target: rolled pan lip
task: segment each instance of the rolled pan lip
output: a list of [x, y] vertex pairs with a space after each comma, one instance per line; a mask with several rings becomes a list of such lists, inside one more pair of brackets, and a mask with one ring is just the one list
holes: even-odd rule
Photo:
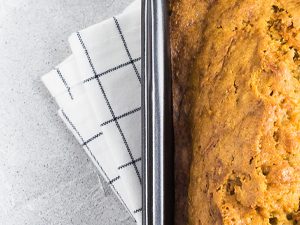
[[142, 127], [143, 177], [143, 225], [174, 225], [174, 158], [172, 111], [172, 84], [170, 64], [169, 34], [168, 11], [168, 0], [142, 0], [142, 72], [143, 76], [142, 95]]

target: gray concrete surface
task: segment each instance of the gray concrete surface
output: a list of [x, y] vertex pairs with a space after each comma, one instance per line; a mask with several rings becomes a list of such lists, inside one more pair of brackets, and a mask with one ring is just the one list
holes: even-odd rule
[[0, 225], [46, 225], [51, 224], [102, 225], [133, 225], [133, 221], [106, 184], [101, 181], [96, 170], [79, 145], [60, 120], [56, 113], [57, 107], [40, 81], [40, 76], [49, 71], [54, 66], [70, 54], [67, 39], [70, 33], [100, 21], [117, 13], [126, 7], [131, 0], [0, 0]]

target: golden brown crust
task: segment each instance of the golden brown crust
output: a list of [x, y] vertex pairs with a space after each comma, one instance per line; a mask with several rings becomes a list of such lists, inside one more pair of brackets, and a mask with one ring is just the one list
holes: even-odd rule
[[189, 76], [196, 54], [199, 50], [201, 43], [200, 39], [201, 35], [200, 31], [204, 29], [203, 23], [198, 21], [204, 21], [207, 10], [209, 4], [196, 0], [174, 0], [170, 7], [171, 15], [170, 27], [171, 41], [171, 48], [173, 80], [173, 103], [174, 107], [173, 114], [175, 137], [175, 162], [176, 166], [175, 173], [175, 203], [175, 224], [182, 225], [187, 224], [187, 211], [189, 176], [190, 164], [192, 152], [191, 149], [191, 139], [189, 121], [188, 121], [191, 108], [191, 98], [189, 97], [191, 88], [189, 86]]
[[[225, 0], [213, 1], [181, 0], [172, 5], [171, 26], [171, 39], [174, 93], [174, 120], [176, 140], [176, 166], [180, 168], [176, 170], [176, 199], [182, 203], [177, 206], [177, 224], [185, 224], [184, 210], [188, 204], [190, 225], [206, 224], [300, 224], [299, 200], [300, 196], [300, 73], [300, 0], [271, 1], [241, 0], [229, 1]], [[193, 156], [189, 182], [187, 173], [190, 161], [191, 149]], [[189, 201], [185, 197], [187, 183], [189, 183]]]

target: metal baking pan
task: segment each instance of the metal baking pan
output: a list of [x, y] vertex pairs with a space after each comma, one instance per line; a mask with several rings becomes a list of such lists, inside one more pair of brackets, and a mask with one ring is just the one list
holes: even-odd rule
[[142, 0], [142, 72], [143, 76], [142, 101], [142, 110], [143, 122], [142, 126], [143, 138], [142, 145], [143, 155], [143, 225], [174, 225], [174, 171], [172, 109], [172, 85], [170, 62], [168, 9], [169, 5], [167, 0]]

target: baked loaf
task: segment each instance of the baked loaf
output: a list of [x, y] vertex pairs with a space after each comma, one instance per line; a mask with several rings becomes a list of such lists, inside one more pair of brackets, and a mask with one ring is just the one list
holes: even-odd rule
[[185, 225], [188, 221], [187, 208], [188, 210], [188, 192], [190, 167], [192, 152], [191, 139], [190, 116], [192, 105], [192, 99], [190, 95], [192, 89], [189, 83], [191, 76], [190, 76], [192, 65], [201, 43], [201, 34], [204, 27], [204, 19], [207, 12], [207, 8], [208, 4], [198, 0], [175, 0], [171, 3], [170, 10], [170, 29], [171, 49], [172, 67], [173, 89], [173, 112], [175, 143], [175, 225]]
[[[179, 184], [176, 188], [176, 199], [183, 195], [183, 202], [177, 206], [178, 220], [177, 224], [183, 224], [188, 221], [179, 217], [185, 218], [184, 209], [188, 208], [188, 220], [190, 225], [233, 224], [300, 224], [300, 104], [300, 0], [285, 0], [279, 1], [235, 0], [231, 1], [223, 0], [179, 0], [171, 4], [171, 44], [173, 69], [174, 99], [174, 121], [176, 140], [176, 163], [180, 168], [176, 173], [176, 180]], [[189, 182], [188, 201], [180, 191], [187, 187]], [[188, 166], [191, 160], [190, 176], [185, 177]], [[183, 139], [178, 141], [179, 135], [183, 135]]]

